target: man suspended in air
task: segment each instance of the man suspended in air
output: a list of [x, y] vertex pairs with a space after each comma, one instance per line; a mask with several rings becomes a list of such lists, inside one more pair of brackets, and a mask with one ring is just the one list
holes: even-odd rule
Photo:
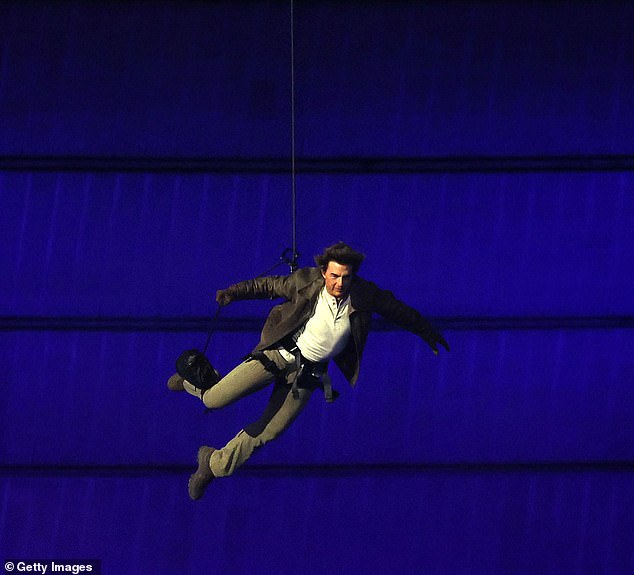
[[273, 307], [264, 325], [259, 343], [248, 357], [223, 378], [209, 376], [210, 364], [205, 376], [184, 366], [168, 380], [168, 388], [173, 391], [185, 391], [202, 400], [207, 408], [218, 409], [273, 383], [272, 395], [261, 418], [246, 426], [222, 448], [200, 447], [197, 458], [198, 468], [188, 481], [189, 496], [195, 500], [200, 499], [213, 478], [231, 476], [254, 452], [286, 430], [301, 412], [316, 389], [323, 389], [327, 401], [333, 401], [334, 394], [327, 371], [330, 360], [334, 361], [351, 385], [355, 385], [359, 374], [360, 362], [370, 326], [371, 315], [375, 313], [422, 338], [437, 355], [440, 344], [449, 352], [449, 346], [440, 333], [414, 309], [395, 298], [393, 294], [360, 277], [357, 273], [365, 256], [341, 242], [325, 249], [321, 255], [314, 257], [318, 267], [301, 268], [290, 275], [261, 277], [237, 283], [217, 292], [216, 300], [221, 307], [238, 300], [282, 298], [283, 302]]

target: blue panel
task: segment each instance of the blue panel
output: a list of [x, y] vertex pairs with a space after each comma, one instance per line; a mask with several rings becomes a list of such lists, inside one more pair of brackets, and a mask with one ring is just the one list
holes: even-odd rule
[[632, 548], [634, 490], [630, 473], [605, 473], [413, 473], [393, 471], [370, 475], [359, 473], [314, 475], [281, 473], [247, 475], [215, 483], [204, 501], [195, 504], [186, 500], [186, 474], [84, 477], [24, 477], [19, 475], [0, 478], [2, 559], [62, 557], [101, 558], [103, 573], [129, 573], [150, 572], [162, 575], [200, 571], [229, 574], [302, 572], [308, 575], [328, 573], [378, 573], [454, 575], [458, 573], [533, 575], [629, 573], [634, 570]]
[[414, 2], [397, 8], [391, 3], [312, 6], [299, 16], [298, 97], [301, 148], [309, 155], [484, 155], [604, 153], [633, 152], [632, 124], [632, 69], [625, 64], [634, 49], [629, 23], [634, 14], [630, 3], [524, 3], [484, 2], [430, 3]]
[[[631, 26], [634, 10], [630, 3], [398, 3], [335, 3], [298, 3], [295, 15], [296, 111], [297, 152], [305, 156], [370, 155], [406, 156], [620, 153], [634, 152], [634, 72], [628, 63], [634, 48]], [[181, 156], [290, 156], [290, 3], [207, 3], [3, 2], [2, 64], [0, 82], [0, 154], [174, 155]]]
[[[628, 190], [634, 185], [631, 174], [599, 174], [555, 174], [301, 177], [298, 182], [297, 238], [303, 265], [313, 265], [312, 257], [326, 245], [343, 238], [368, 254], [362, 273], [429, 315], [546, 316], [632, 315], [634, 305], [631, 287], [634, 263], [634, 197]], [[287, 177], [234, 176], [11, 174], [0, 176], [0, 224], [5, 241], [0, 245], [0, 255], [11, 280], [0, 283], [0, 315], [145, 316], [209, 315], [216, 289], [256, 275], [274, 265], [283, 249], [291, 245], [291, 186]], [[228, 314], [246, 315], [253, 309], [247, 303], [229, 307]], [[288, 273], [284, 265], [276, 273]]]
[[[337, 402], [328, 406], [318, 392], [290, 432], [257, 454], [253, 464], [379, 464], [628, 461], [634, 451], [634, 406], [630, 400], [633, 371], [628, 352], [634, 343], [632, 330], [448, 332], [452, 353], [436, 357], [410, 333], [384, 333], [371, 335], [357, 389], [351, 390], [333, 366], [336, 386], [343, 394]], [[13, 464], [159, 464], [188, 463], [202, 442], [220, 447], [246, 425], [259, 417], [269, 397], [266, 390], [220, 411], [207, 412], [200, 401], [188, 395], [169, 392], [164, 384], [180, 351], [203, 344], [204, 334], [133, 334], [52, 332], [39, 333], [0, 334], [4, 371], [0, 419], [0, 461]], [[221, 372], [226, 372], [257, 343], [258, 333], [246, 334], [216, 334], [210, 356]]]
[[106, 315], [112, 316], [193, 314], [208, 313], [215, 290], [233, 281], [259, 274], [277, 261], [280, 253], [290, 242], [290, 194], [287, 179], [189, 176], [115, 175], [7, 175], [0, 180], [0, 222], [9, 241], [3, 244], [5, 266], [12, 262], [15, 267], [11, 282], [3, 284], [2, 313], [9, 315]]
[[152, 3], [68, 2], [64, 3], [16, 2], [2, 8], [4, 18], [2, 85], [0, 115], [6, 128], [0, 137], [0, 154], [65, 154], [198, 155], [239, 155], [256, 151], [284, 155], [290, 148], [289, 114], [290, 43], [287, 7], [281, 4], [262, 6], [233, 3]]

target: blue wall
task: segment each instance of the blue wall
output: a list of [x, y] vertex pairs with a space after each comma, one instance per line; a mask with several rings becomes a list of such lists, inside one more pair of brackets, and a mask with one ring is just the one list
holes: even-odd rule
[[[401, 2], [397, 7], [387, 2], [309, 3], [296, 5], [295, 23], [297, 136], [298, 152], [304, 156], [585, 154], [590, 153], [632, 154], [634, 72], [629, 64], [634, 46], [631, 30], [634, 8], [628, 2], [557, 2], [540, 4], [495, 2]], [[2, 154], [172, 155], [185, 156], [289, 156], [290, 137], [290, 3], [170, 2], [136, 3], [31, 2], [3, 2], [1, 109], [4, 126], [0, 146]]]
[[[342, 398], [330, 407], [317, 397], [287, 435], [261, 452], [240, 475], [213, 485], [214, 494], [196, 505], [187, 500], [184, 485], [198, 444], [221, 444], [262, 411], [267, 395], [256, 395], [221, 412], [208, 414], [190, 398], [168, 394], [164, 383], [182, 349], [202, 345], [216, 289], [271, 268], [291, 241], [290, 116], [290, 3], [200, 3], [6, 2], [0, 8], [0, 432], [0, 557], [100, 557], [105, 571], [173, 573], [204, 569], [232, 573], [305, 571], [472, 573], [625, 573], [634, 570], [630, 546], [634, 441], [633, 363], [634, 149], [633, 7], [625, 3], [296, 3], [295, 42], [298, 249], [304, 266], [326, 245], [342, 238], [368, 254], [363, 273], [441, 325], [453, 351], [435, 358], [420, 339], [383, 325], [371, 336], [357, 389], [334, 377]], [[224, 372], [254, 346], [269, 304], [246, 302], [227, 307], [209, 354]], [[206, 528], [214, 544], [208, 549], [194, 542]], [[247, 550], [239, 546], [246, 533], [260, 534]]]

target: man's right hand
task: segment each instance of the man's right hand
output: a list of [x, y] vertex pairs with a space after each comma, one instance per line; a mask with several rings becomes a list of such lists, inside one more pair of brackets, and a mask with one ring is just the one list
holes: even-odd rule
[[216, 294], [216, 302], [221, 306], [225, 306], [232, 302], [233, 300], [230, 290], [226, 289], [218, 290]]

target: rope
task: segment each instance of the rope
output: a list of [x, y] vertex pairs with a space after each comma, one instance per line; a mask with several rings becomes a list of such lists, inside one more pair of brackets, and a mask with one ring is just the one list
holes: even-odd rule
[[220, 315], [221, 310], [221, 306], [218, 304], [215, 313], [210, 323], [210, 327], [207, 336], [206, 342], [201, 353], [205, 354], [208, 348], [218, 323], [218, 319]]
[[295, 81], [294, 58], [294, 0], [290, 0], [290, 41], [291, 63], [291, 185], [292, 207], [292, 255], [289, 264], [291, 273], [297, 269], [297, 260], [299, 256], [297, 252], [297, 218], [296, 213], [297, 209], [296, 186], [295, 147]]

